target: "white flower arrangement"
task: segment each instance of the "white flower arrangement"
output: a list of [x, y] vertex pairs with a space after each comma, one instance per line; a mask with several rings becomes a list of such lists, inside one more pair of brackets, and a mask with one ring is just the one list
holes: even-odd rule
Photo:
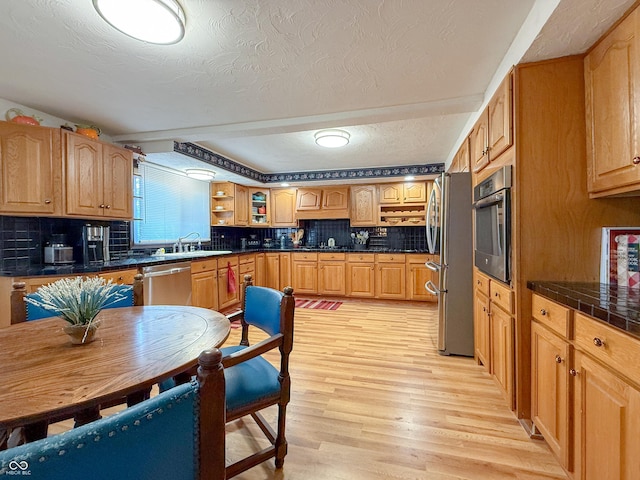
[[39, 298], [25, 297], [25, 301], [38, 307], [51, 311], [53, 315], [59, 316], [72, 325], [90, 325], [100, 310], [124, 298], [122, 285], [118, 285], [99, 277], [75, 277], [73, 278], [63, 278], [53, 283], [39, 287], [36, 292]]

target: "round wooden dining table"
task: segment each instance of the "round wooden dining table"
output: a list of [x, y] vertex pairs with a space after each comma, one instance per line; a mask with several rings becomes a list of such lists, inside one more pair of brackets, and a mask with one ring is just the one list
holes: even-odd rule
[[230, 329], [229, 321], [223, 314], [203, 308], [186, 306], [143, 306], [106, 309], [100, 312], [97, 318], [101, 321], [96, 340], [86, 345], [73, 345], [61, 328], [67, 323], [58, 317], [16, 324], [0, 329], [0, 429], [47, 421], [103, 405], [152, 387], [156, 383], [189, 370], [196, 366], [198, 357], [202, 351], [220, 346], [227, 339]]

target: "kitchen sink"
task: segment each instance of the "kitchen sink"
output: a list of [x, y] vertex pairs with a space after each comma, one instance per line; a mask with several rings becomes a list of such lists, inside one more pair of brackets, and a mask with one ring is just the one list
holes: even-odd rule
[[196, 250], [198, 251], [182, 252], [169, 253], [159, 254], [152, 254], [153, 257], [173, 259], [182, 258], [186, 259], [190, 258], [194, 258], [210, 256], [231, 254], [233, 251], [223, 250]]

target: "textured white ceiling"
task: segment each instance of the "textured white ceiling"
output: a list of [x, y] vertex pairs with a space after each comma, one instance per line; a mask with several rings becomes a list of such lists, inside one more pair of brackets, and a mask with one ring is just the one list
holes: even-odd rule
[[[180, 0], [187, 18], [186, 38], [175, 46], [155, 46], [131, 39], [105, 24], [87, 0], [23, 0], [0, 2], [0, 58], [4, 74], [0, 76], [0, 97], [75, 122], [97, 124], [115, 140], [137, 143], [172, 140], [194, 142], [265, 173], [346, 168], [442, 163], [449, 157], [462, 130], [490, 93], [486, 89], [530, 12], [536, 13], [538, 4], [560, 3], [524, 58], [535, 60], [584, 51], [634, 0]], [[322, 149], [313, 143], [313, 132], [326, 127], [346, 128], [352, 135], [351, 145], [339, 150]], [[160, 162], [182, 169], [195, 162], [178, 154], [157, 156]]]

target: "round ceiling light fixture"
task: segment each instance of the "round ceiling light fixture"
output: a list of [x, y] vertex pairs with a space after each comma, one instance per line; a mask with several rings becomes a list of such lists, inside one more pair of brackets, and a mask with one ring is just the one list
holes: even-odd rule
[[185, 35], [185, 14], [177, 0], [93, 0], [94, 7], [104, 20], [119, 31], [133, 38], [149, 43], [166, 45], [178, 43]]
[[345, 146], [349, 143], [350, 135], [347, 131], [334, 129], [332, 130], [323, 130], [319, 131], [314, 135], [315, 141], [318, 145], [329, 148], [336, 148]]
[[186, 175], [191, 178], [204, 181], [212, 181], [215, 177], [215, 172], [205, 169], [186, 169]]

